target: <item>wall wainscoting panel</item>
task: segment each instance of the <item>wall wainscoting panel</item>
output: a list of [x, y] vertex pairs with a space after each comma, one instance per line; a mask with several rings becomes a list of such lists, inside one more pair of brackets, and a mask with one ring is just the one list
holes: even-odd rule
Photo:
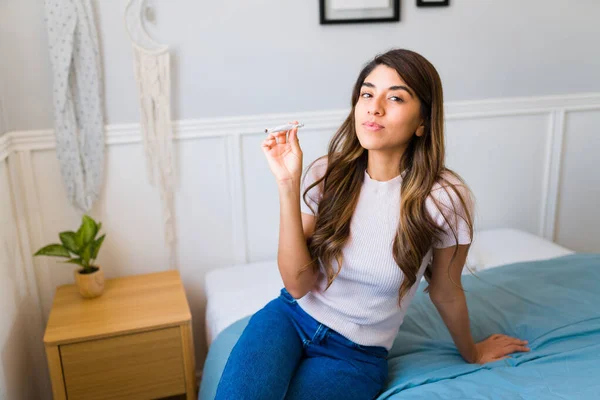
[[562, 166], [556, 178], [557, 194], [559, 199], [553, 227], [555, 234], [554, 238], [558, 243], [581, 252], [600, 252], [600, 189], [600, 111], [593, 109], [567, 112], [560, 124], [564, 124], [562, 143]]
[[[600, 216], [596, 209], [600, 180], [596, 166], [600, 120], [600, 93], [558, 96], [446, 103], [447, 165], [464, 177], [474, 192], [477, 203], [475, 224], [477, 229], [504, 227], [518, 228], [558, 242], [577, 251], [600, 251]], [[264, 128], [297, 119], [305, 123], [299, 134], [304, 154], [304, 167], [327, 151], [328, 142], [347, 115], [348, 110], [327, 111], [179, 121], [174, 122], [176, 186], [175, 201], [178, 268], [183, 276], [193, 316], [199, 370], [205, 355], [203, 276], [208, 270], [229, 265], [277, 258], [279, 203], [277, 188], [260, 146], [265, 136]], [[90, 214], [101, 221], [107, 236], [98, 261], [105, 269], [108, 278], [168, 269], [159, 193], [148, 181], [139, 124], [107, 126], [105, 180], [102, 194]], [[24, 258], [22, 265], [35, 275], [30, 281], [39, 297], [41, 320], [46, 322], [56, 286], [73, 282], [73, 268], [47, 257], [31, 259], [30, 255], [38, 248], [58, 239], [58, 232], [78, 226], [81, 216], [67, 203], [56, 157], [53, 130], [8, 132], [0, 138], [0, 161], [10, 155], [21, 195], [17, 215], [19, 236]], [[581, 229], [581, 219], [594, 222]]]
[[0, 366], [0, 398], [40, 398], [42, 392], [50, 393], [50, 388], [42, 339], [44, 328], [40, 299], [31, 257], [23, 246], [28, 244], [27, 222], [22, 200], [18, 174], [19, 168], [15, 165], [18, 160], [18, 155], [6, 153], [0, 161], [0, 317], [0, 346], [3, 350]]

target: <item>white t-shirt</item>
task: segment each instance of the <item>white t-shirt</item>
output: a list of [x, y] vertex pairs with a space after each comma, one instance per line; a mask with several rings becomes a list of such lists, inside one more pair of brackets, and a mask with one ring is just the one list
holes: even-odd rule
[[[400, 216], [400, 187], [405, 173], [385, 182], [373, 180], [366, 171], [358, 202], [351, 221], [350, 236], [343, 250], [343, 264], [340, 272], [326, 292], [327, 278], [322, 267], [314, 288], [298, 301], [301, 308], [318, 321], [357, 343], [366, 346], [380, 346], [390, 349], [409, 305], [416, 292], [419, 283], [432, 258], [432, 248], [426, 254], [419, 269], [416, 282], [402, 300], [402, 309], [398, 305], [398, 292], [404, 275], [393, 258], [393, 244]], [[464, 216], [463, 208], [453, 208], [450, 196], [437, 182], [426, 201], [426, 207], [433, 219], [446, 232], [440, 240], [436, 240], [432, 247], [443, 248], [456, 245], [456, 241], [450, 228], [430, 196], [435, 196], [437, 201], [455, 211], [457, 218], [449, 218], [454, 225], [460, 245], [470, 243], [469, 228], [464, 219], [457, 216]], [[305, 189], [325, 173], [327, 162], [326, 157], [316, 162], [306, 174], [301, 191], [301, 212], [314, 215], [302, 197]], [[455, 185], [472, 210], [473, 203], [468, 190], [452, 175], [446, 177]], [[317, 211], [321, 193], [318, 185], [310, 190], [307, 197], [313, 209]], [[450, 188], [456, 207], [460, 207], [460, 201]], [[332, 269], [337, 272], [338, 266], [334, 260]]]

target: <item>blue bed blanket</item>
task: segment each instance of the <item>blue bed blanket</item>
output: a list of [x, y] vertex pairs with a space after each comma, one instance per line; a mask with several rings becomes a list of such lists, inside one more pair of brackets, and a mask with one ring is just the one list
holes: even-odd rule
[[[468, 305], [472, 336], [478, 342], [495, 333], [502, 333], [529, 341], [530, 352], [512, 354], [510, 358], [482, 365], [466, 363], [457, 350], [446, 327], [427, 294], [422, 291], [427, 283], [421, 282], [420, 287], [408, 310], [388, 358], [389, 370], [388, 383], [378, 399], [600, 399], [600, 254], [586, 254], [578, 253], [548, 260], [510, 264], [461, 277]], [[230, 352], [248, 322], [247, 316], [226, 328], [212, 343], [205, 363], [199, 397], [201, 400], [214, 398], [218, 381]]]

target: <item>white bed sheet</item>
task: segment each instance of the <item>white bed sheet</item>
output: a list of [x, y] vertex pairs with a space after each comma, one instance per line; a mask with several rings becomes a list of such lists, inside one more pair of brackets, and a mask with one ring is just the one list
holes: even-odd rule
[[[205, 291], [207, 300], [206, 321], [206, 336], [208, 345], [225, 328], [236, 321], [257, 311], [278, 295], [283, 285], [275, 260], [218, 268], [208, 272], [205, 278]], [[495, 229], [476, 232], [466, 264], [472, 270], [476, 271], [517, 262], [548, 259], [574, 253], [572, 251], [547, 240], [526, 232], [514, 229]], [[466, 267], [463, 274], [470, 273]]]

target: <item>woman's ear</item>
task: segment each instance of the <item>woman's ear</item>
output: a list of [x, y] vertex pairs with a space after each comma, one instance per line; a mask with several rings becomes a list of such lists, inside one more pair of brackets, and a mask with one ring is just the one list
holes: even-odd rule
[[423, 136], [424, 132], [424, 124], [420, 124], [415, 133], [416, 135], [420, 137]]

